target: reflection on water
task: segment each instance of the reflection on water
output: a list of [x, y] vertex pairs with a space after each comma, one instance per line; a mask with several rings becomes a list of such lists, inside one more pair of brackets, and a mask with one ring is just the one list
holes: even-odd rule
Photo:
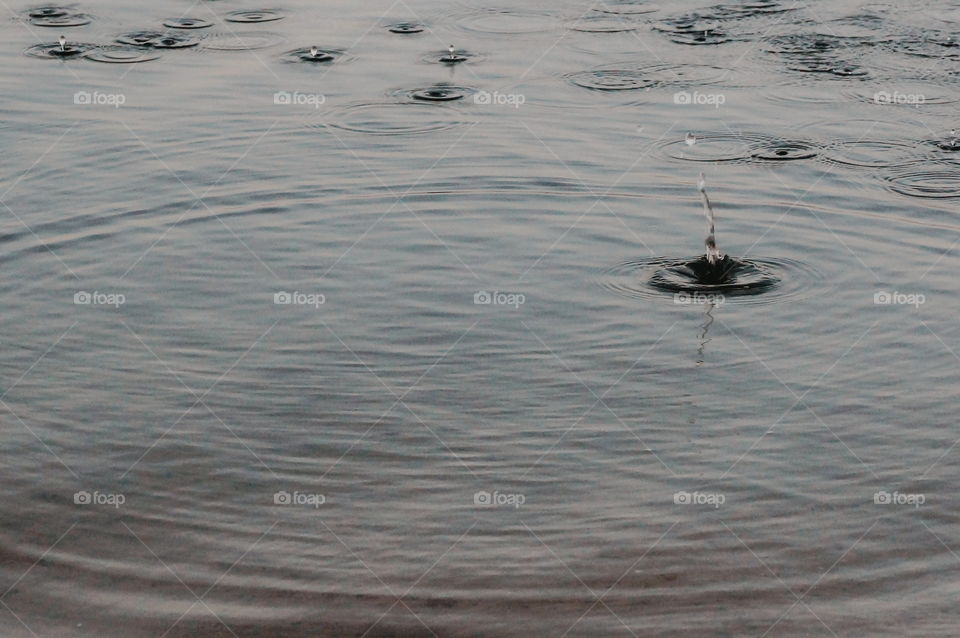
[[[0, 317], [0, 498], [0, 635], [39, 636], [948, 636], [955, 633], [957, 558], [955, 389], [960, 381], [956, 281], [959, 181], [957, 8], [924, 3], [606, 0], [602, 2], [291, 2], [278, 7], [231, 2], [129, 4], [107, 0], [52, 7], [17, 2], [1, 27], [0, 234], [4, 312]], [[706, 174], [713, 234], [695, 183]]]

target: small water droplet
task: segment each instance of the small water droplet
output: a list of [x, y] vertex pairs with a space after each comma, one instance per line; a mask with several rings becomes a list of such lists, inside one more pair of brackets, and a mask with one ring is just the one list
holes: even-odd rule
[[698, 190], [703, 191], [705, 190], [706, 183], [705, 181], [705, 177], [704, 173], [700, 172], [698, 179]]
[[66, 39], [64, 35], [60, 35], [59, 38], [59, 42], [60, 50], [64, 52], [66, 41]]
[[636, 132], [639, 134], [640, 133], [644, 130], [644, 126], [640, 125], [639, 124], [636, 128]]
[[315, 46], [311, 46], [310, 52], [310, 56], [314, 58], [317, 56], [318, 52], [318, 48]]
[[450, 44], [448, 48], [449, 55], [452, 57], [454, 56], [455, 49], [454, 45]]
[[696, 142], [696, 136], [692, 133], [688, 133], [686, 136], [685, 141], [688, 146], [693, 146]]

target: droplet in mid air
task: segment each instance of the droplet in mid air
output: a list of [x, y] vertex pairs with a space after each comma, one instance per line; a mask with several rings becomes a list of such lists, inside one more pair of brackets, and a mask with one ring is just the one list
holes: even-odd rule
[[685, 143], [689, 146], [693, 146], [696, 142], [696, 136], [692, 133], [687, 133], [686, 137], [685, 138]]
[[314, 58], [318, 55], [318, 48], [315, 46], [311, 46], [310, 51], [310, 55], [313, 59]]
[[64, 35], [60, 35], [59, 38], [59, 43], [61, 52], [65, 50], [66, 39]]

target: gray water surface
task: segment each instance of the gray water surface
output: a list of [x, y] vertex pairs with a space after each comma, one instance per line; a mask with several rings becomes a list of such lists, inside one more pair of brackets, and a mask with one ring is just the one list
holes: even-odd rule
[[[0, 264], [0, 474], [0, 636], [956, 636], [960, 540], [956, 395], [960, 377], [957, 281], [960, 130], [960, 3], [827, 1], [715, 5], [704, 2], [454, 2], [434, 0], [258, 4], [246, 0], [133, 4], [105, 0], [68, 6], [73, 28], [30, 23], [31, 4], [15, 2], [0, 27]], [[696, 179], [705, 173], [722, 251], [763, 265], [778, 284], [756, 295], [686, 300], [648, 285], [654, 264], [703, 253], [704, 221]], [[158, 31], [160, 49], [116, 45], [120, 36]], [[70, 43], [98, 47], [67, 58], [48, 53], [62, 32]], [[206, 20], [164, 44], [166, 20]], [[451, 43], [465, 62], [439, 64]], [[330, 60], [303, 60], [312, 45]]]

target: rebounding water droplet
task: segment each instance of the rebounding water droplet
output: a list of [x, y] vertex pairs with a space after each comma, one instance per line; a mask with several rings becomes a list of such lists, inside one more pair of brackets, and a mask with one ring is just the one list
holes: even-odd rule
[[448, 48], [449, 55], [452, 57], [454, 56], [455, 49], [454, 45], [450, 44]]
[[706, 256], [707, 262], [712, 266], [716, 265], [718, 261], [722, 261], [723, 257], [717, 246], [715, 235], [715, 214], [705, 190], [706, 183], [704, 174], [700, 172], [698, 180], [698, 189], [701, 195], [705, 214], [708, 224], [708, 235], [705, 240]]
[[692, 133], [688, 133], [686, 136], [685, 141], [688, 146], [693, 146], [696, 142], [696, 136]]
[[65, 50], [66, 39], [64, 35], [60, 35], [59, 38], [59, 42], [60, 50], [63, 51]]
[[315, 46], [311, 46], [310, 51], [310, 55], [313, 59], [317, 56], [318, 52], [318, 48]]

